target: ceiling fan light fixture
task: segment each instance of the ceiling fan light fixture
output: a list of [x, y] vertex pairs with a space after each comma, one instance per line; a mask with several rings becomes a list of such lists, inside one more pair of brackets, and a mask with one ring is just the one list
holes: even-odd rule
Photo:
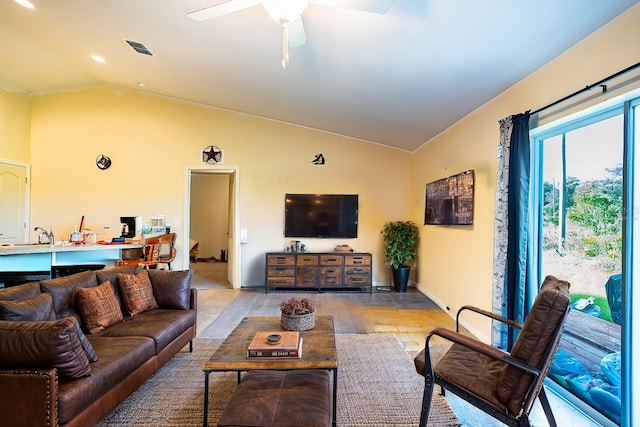
[[301, 16], [301, 15], [306, 9], [309, 3], [308, 0], [263, 0], [262, 5], [265, 10], [273, 20], [281, 24], [285, 24], [297, 21]]
[[307, 8], [309, 3], [308, 0], [262, 0], [262, 6], [271, 18], [282, 26], [283, 34], [283, 52], [281, 66], [284, 70], [289, 59], [288, 50], [288, 25], [300, 19], [302, 14]]

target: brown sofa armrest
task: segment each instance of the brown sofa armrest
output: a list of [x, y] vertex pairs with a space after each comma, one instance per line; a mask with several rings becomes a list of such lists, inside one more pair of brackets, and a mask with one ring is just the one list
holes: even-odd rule
[[4, 391], [0, 399], [0, 418], [2, 426], [8, 427], [39, 426], [58, 427], [58, 381], [56, 369], [44, 370], [17, 370], [0, 370], [0, 390]]
[[197, 289], [193, 288], [191, 288], [190, 291], [190, 309], [196, 310], [197, 306]]

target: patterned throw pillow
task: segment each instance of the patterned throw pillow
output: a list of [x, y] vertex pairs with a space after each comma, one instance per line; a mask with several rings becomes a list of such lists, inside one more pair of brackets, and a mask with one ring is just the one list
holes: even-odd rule
[[153, 294], [153, 288], [146, 270], [143, 270], [135, 275], [118, 273], [118, 281], [124, 305], [129, 315], [133, 316], [148, 310], [158, 308], [157, 302]]
[[122, 311], [114, 294], [110, 282], [107, 281], [98, 286], [87, 288], [78, 287], [76, 291], [76, 299], [82, 319], [89, 333], [93, 334], [123, 320]]

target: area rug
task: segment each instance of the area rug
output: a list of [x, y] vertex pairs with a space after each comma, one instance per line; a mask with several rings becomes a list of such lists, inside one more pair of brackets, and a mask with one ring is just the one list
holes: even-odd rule
[[[412, 359], [404, 350], [399, 340], [393, 336], [384, 334], [360, 335], [361, 334], [336, 335], [339, 368], [338, 373], [338, 390], [337, 423], [340, 427], [401, 426], [414, 426], [418, 425], [424, 379], [416, 374]], [[181, 351], [150, 379], [99, 423], [97, 427], [146, 426], [202, 426], [203, 393], [204, 375], [202, 371], [203, 364], [220, 344], [222, 339], [194, 339], [194, 352]], [[237, 373], [210, 373], [209, 425], [215, 426], [236, 387]], [[428, 425], [437, 426], [458, 426], [459, 422], [444, 398], [435, 394]]]

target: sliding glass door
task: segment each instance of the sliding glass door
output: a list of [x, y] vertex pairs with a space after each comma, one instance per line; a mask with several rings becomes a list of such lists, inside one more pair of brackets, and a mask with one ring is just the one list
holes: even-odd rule
[[549, 375], [561, 391], [587, 406], [600, 422], [619, 424], [628, 418], [632, 408], [628, 397], [635, 386], [631, 383], [632, 337], [631, 289], [634, 244], [640, 239], [633, 232], [633, 223], [638, 221], [638, 208], [632, 203], [640, 185], [632, 185], [639, 180], [634, 174], [634, 149], [638, 126], [634, 126], [639, 116], [631, 101], [619, 103], [572, 120], [566, 120], [560, 125], [532, 131], [535, 187], [533, 206], [538, 207], [534, 215], [538, 229], [538, 271], [541, 278], [549, 274], [571, 282], [572, 307], [561, 343]]

